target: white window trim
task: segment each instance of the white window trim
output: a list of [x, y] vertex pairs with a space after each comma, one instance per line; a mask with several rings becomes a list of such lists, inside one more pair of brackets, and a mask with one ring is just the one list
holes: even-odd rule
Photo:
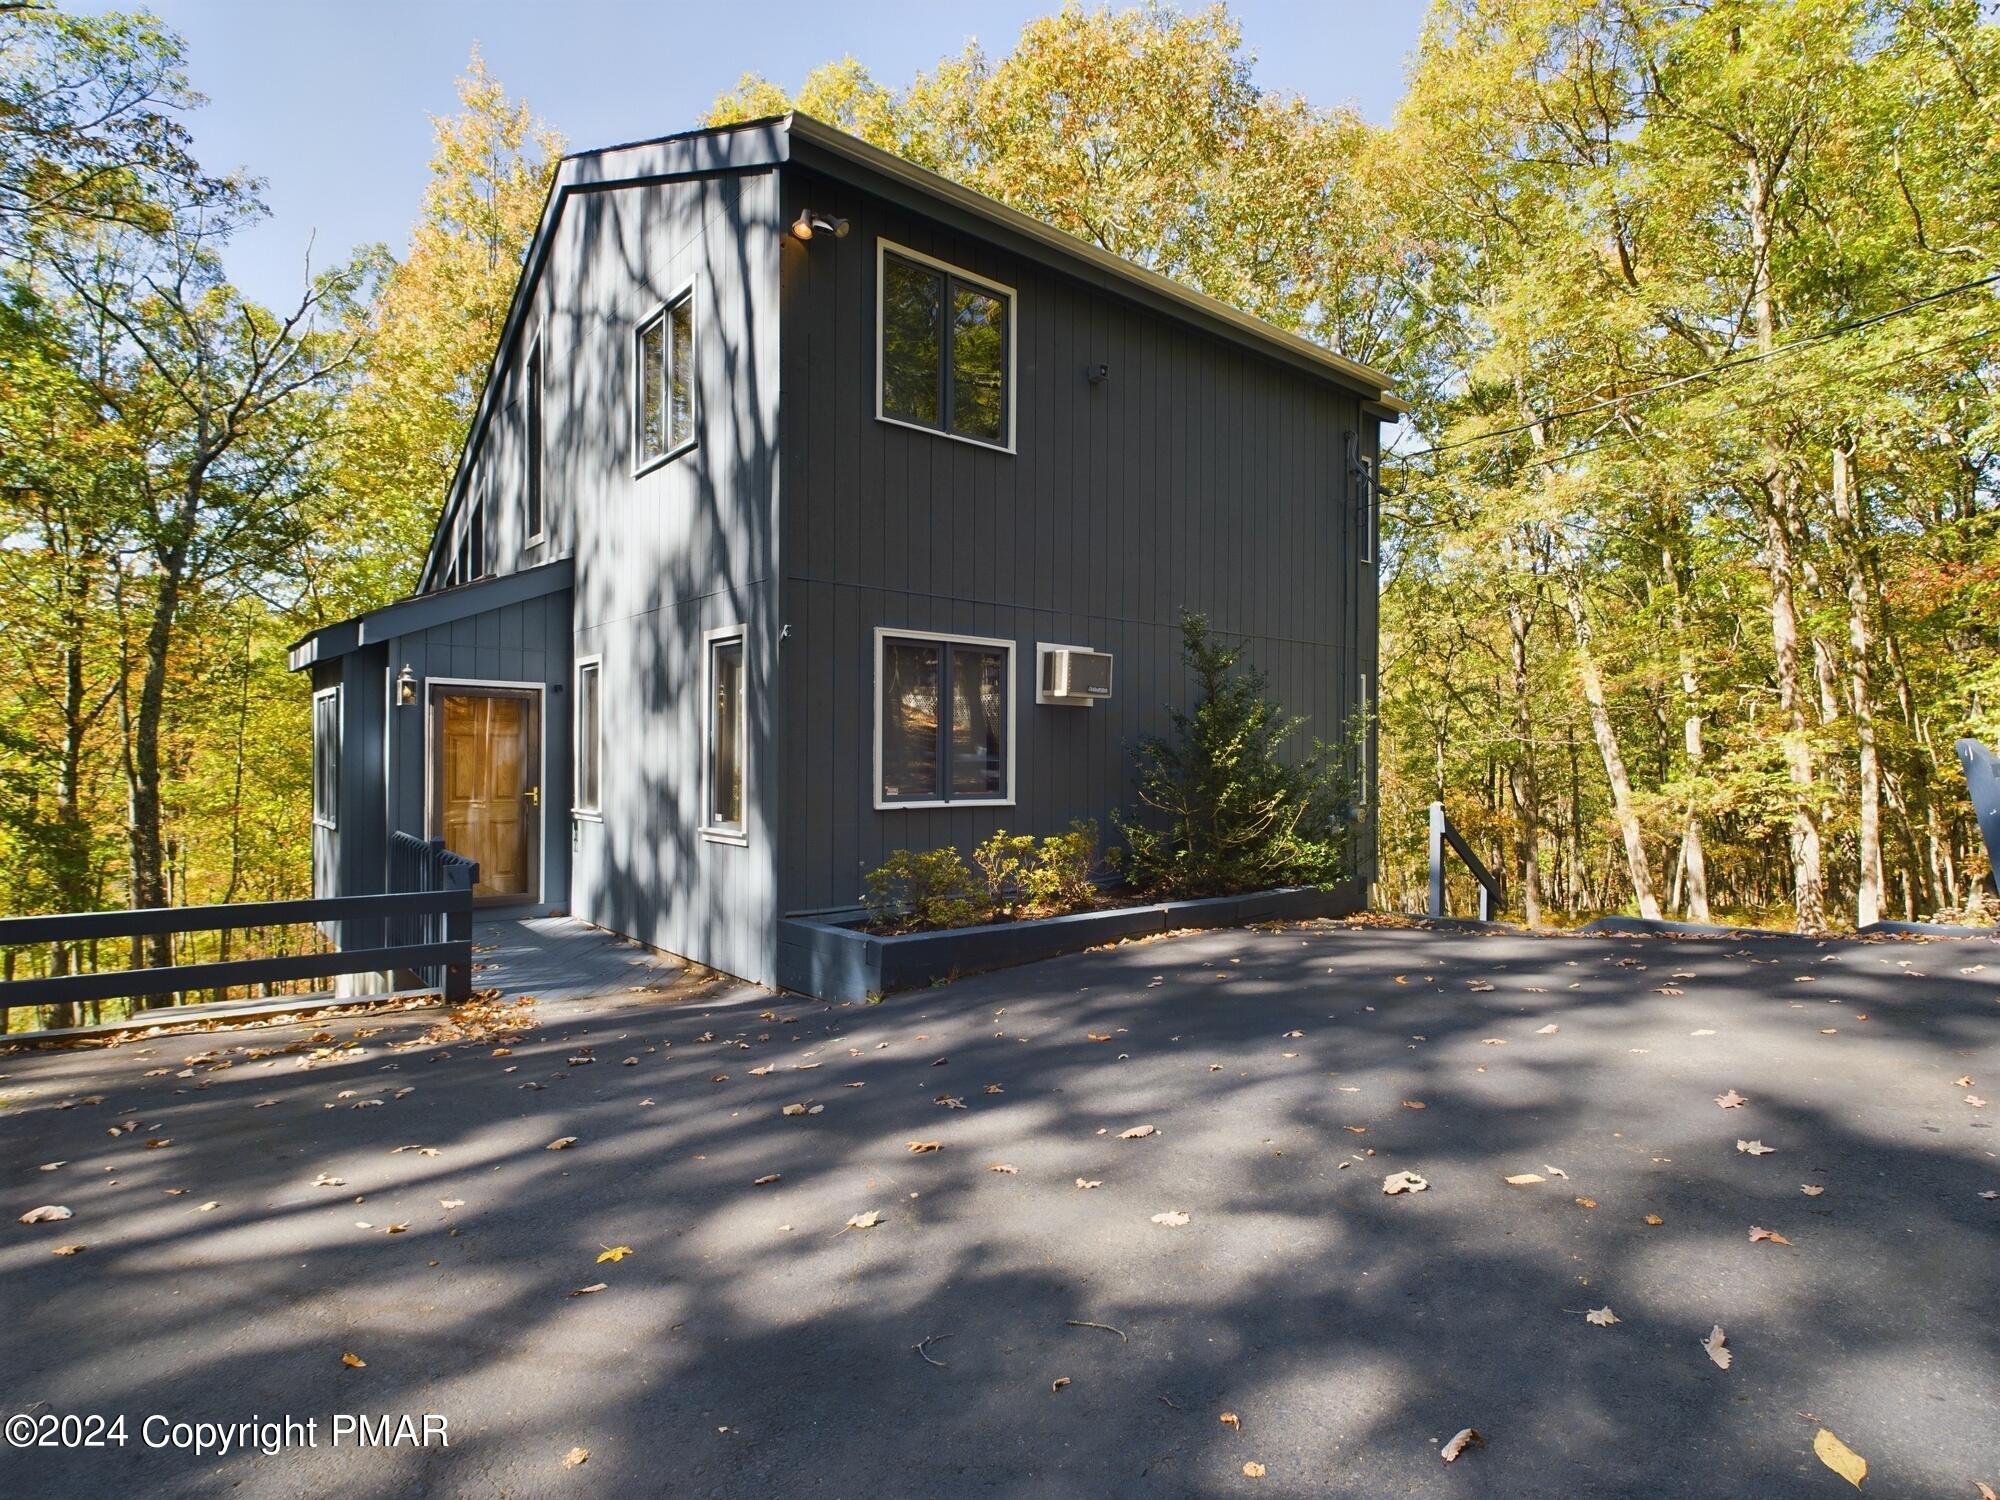
[[[539, 452], [531, 452], [523, 495], [524, 533], [523, 550], [542, 545], [547, 539], [549, 494], [546, 479], [548, 436], [547, 368], [546, 361], [546, 325], [539, 324], [529, 344], [523, 367], [523, 446], [533, 448], [525, 440], [531, 412], [540, 428]], [[540, 527], [526, 532], [525, 517], [528, 496], [531, 492], [540, 495]]]
[[1357, 805], [1364, 813], [1370, 804], [1370, 786], [1372, 778], [1373, 748], [1373, 716], [1370, 697], [1371, 675], [1363, 672], [1359, 677], [1359, 705], [1363, 718], [1363, 736], [1360, 748], [1360, 773]]
[[438, 785], [439, 747], [435, 733], [436, 699], [454, 688], [515, 690], [532, 695], [536, 708], [538, 755], [534, 768], [537, 788], [543, 793], [536, 807], [536, 854], [533, 891], [520, 899], [527, 904], [539, 904], [544, 886], [543, 872], [548, 858], [547, 838], [550, 812], [546, 795], [550, 735], [546, 710], [548, 694], [546, 684], [539, 681], [433, 676], [423, 678], [424, 750], [424, 826], [426, 838], [442, 822], [438, 802], [441, 793]]
[[[1013, 640], [878, 626], [874, 631], [873, 710], [873, 805], [879, 811], [1016, 805], [1016, 732], [1019, 691], [1016, 667], [1016, 644]], [[889, 638], [918, 640], [1005, 650], [1007, 662], [1006, 795], [995, 798], [953, 798], [885, 800], [882, 793], [883, 769], [883, 698], [885, 642]]]
[[[748, 728], [751, 692], [751, 662], [747, 647], [747, 628], [741, 623], [710, 629], [703, 634], [703, 701], [701, 727], [701, 836], [706, 841], [747, 848], [753, 783], [748, 753]], [[713, 791], [713, 742], [715, 709], [713, 668], [716, 645], [734, 640], [743, 647], [741, 698], [739, 706], [737, 755], [743, 778], [742, 823], [734, 825], [711, 822]]]
[[1360, 455], [1358, 461], [1361, 477], [1359, 559], [1364, 564], [1373, 565], [1376, 561], [1378, 520], [1375, 459], [1368, 455]]
[[[316, 753], [318, 706], [321, 700], [331, 698], [334, 703], [333, 716], [337, 771], [345, 769], [344, 740], [344, 724], [341, 709], [341, 684], [315, 691], [312, 698]], [[333, 808], [331, 817], [322, 816], [320, 809], [315, 805], [312, 812], [312, 826], [337, 832], [339, 824], [340, 778], [336, 773], [333, 788]], [[314, 803], [318, 800], [316, 795], [320, 768], [318, 756], [315, 752], [313, 768]]]
[[[574, 820], [602, 823], [603, 783], [604, 766], [602, 725], [604, 697], [604, 681], [601, 654], [574, 658], [571, 687], [572, 707], [572, 800], [571, 815]], [[583, 763], [582, 727], [580, 721], [581, 696], [579, 687], [585, 668], [595, 669], [597, 676], [597, 747], [598, 781], [596, 806], [586, 807], [576, 804], [577, 771]]]
[[[877, 274], [874, 341], [876, 417], [879, 422], [1011, 455], [1017, 452], [1018, 360], [1018, 321], [1019, 297], [1015, 288], [885, 238], [876, 239]], [[1005, 296], [1008, 306], [1006, 389], [1007, 394], [1006, 443], [1001, 444], [896, 417], [886, 413], [886, 367], [884, 357], [886, 260], [891, 254], [944, 272], [960, 280]], [[949, 347], [943, 347], [940, 358], [949, 358]]]
[[[631, 434], [634, 478], [652, 472], [700, 446], [702, 423], [701, 389], [698, 378], [691, 381], [693, 412], [690, 437], [684, 442], [650, 458], [645, 455], [643, 428], [643, 334], [655, 321], [664, 323], [669, 313], [684, 302], [688, 304], [691, 330], [690, 342], [696, 373], [699, 369], [702, 332], [699, 305], [695, 297], [696, 279], [692, 278], [635, 322], [632, 335], [634, 360], [631, 402]], [[663, 347], [667, 361], [671, 362], [671, 336], [663, 328]], [[671, 368], [662, 372], [669, 382], [662, 398], [670, 402]]]

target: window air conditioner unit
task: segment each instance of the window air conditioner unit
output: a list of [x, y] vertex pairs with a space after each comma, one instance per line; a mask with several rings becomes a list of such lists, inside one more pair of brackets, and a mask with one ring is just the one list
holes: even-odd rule
[[1038, 643], [1039, 668], [1037, 702], [1047, 705], [1086, 707], [1112, 697], [1113, 656], [1084, 647]]

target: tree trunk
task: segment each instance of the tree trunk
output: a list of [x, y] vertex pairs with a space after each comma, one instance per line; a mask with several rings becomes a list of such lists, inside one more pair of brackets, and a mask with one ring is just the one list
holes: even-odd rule
[[1511, 649], [1515, 752], [1510, 781], [1516, 817], [1524, 922], [1532, 929], [1542, 924], [1541, 904], [1539, 798], [1534, 760], [1528, 665], [1528, 633], [1533, 620], [1519, 599], [1509, 598], [1507, 610]]
[[1574, 575], [1566, 574], [1564, 581], [1566, 599], [1573, 626], [1579, 676], [1590, 714], [1592, 727], [1612, 793], [1615, 818], [1623, 841], [1629, 876], [1641, 917], [1659, 920], [1661, 913], [1654, 891], [1642, 828], [1633, 805], [1631, 785], [1611, 720], [1600, 672], [1592, 649], [1591, 633], [1580, 590]]
[[[1704, 724], [1695, 659], [1688, 633], [1683, 592], [1672, 551], [1663, 547], [1662, 562], [1672, 593], [1672, 606], [1683, 707], [1683, 741], [1690, 779], [1698, 782], [1703, 773], [1705, 756]], [[1684, 912], [1693, 921], [1710, 921], [1709, 895], [1699, 795], [1691, 792], [1684, 815], [1681, 848], [1681, 876], [1685, 899]]]
[[1856, 913], [1857, 926], [1866, 926], [1880, 919], [1885, 887], [1881, 831], [1882, 780], [1873, 710], [1868, 615], [1869, 594], [1864, 563], [1866, 543], [1860, 498], [1856, 492], [1852, 468], [1853, 448], [1851, 443], [1834, 447], [1832, 458], [1832, 506], [1845, 538], [1847, 558], [1846, 592], [1849, 606], [1850, 704], [1856, 727], [1859, 788], [1858, 871]]

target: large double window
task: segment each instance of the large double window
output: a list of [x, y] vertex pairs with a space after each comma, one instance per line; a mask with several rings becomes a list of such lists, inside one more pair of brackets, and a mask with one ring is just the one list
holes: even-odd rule
[[877, 632], [876, 781], [878, 807], [951, 803], [1007, 803], [1013, 801], [1013, 642], [883, 630]]
[[884, 242], [879, 248], [880, 380], [878, 414], [885, 419], [1003, 448], [1012, 447], [1013, 385], [1013, 296], [1010, 290]]
[[644, 469], [694, 446], [697, 436], [694, 307], [692, 289], [685, 291], [639, 327], [637, 338], [638, 380], [635, 418], [636, 468]]

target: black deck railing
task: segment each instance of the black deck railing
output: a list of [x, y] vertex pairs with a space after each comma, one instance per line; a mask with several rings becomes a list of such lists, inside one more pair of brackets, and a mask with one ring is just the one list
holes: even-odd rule
[[390, 893], [192, 907], [151, 908], [0, 918], [0, 949], [53, 945], [73, 952], [83, 945], [129, 942], [135, 956], [144, 950], [137, 939], [312, 925], [333, 941], [332, 950], [146, 967], [104, 968], [0, 982], [0, 1016], [24, 1008], [146, 998], [146, 1012], [167, 1020], [182, 997], [225, 994], [227, 990], [378, 973], [409, 973], [456, 1004], [470, 994], [472, 900], [478, 865], [444, 849], [440, 841], [407, 840], [416, 848], [393, 850]]
[[1447, 917], [1445, 852], [1447, 847], [1458, 855], [1478, 884], [1479, 921], [1491, 921], [1493, 908], [1500, 895], [1497, 882], [1449, 820], [1442, 801], [1430, 804], [1429, 865], [1429, 916], [1437, 918]]

